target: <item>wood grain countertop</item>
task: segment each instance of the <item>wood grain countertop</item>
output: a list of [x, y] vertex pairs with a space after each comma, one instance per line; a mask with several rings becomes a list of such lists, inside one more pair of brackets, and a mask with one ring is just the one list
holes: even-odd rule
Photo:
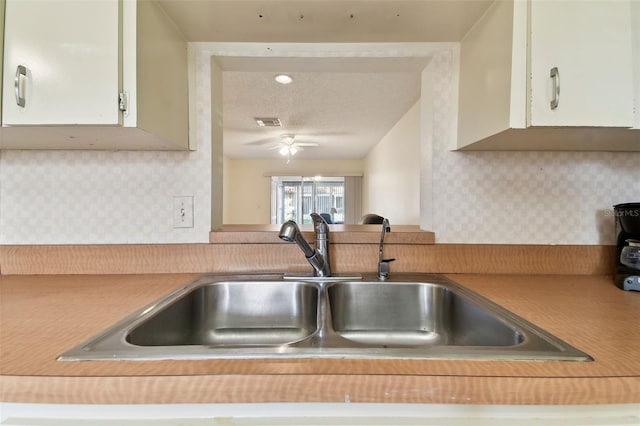
[[454, 274], [448, 277], [490, 299], [592, 356], [593, 362], [548, 361], [542, 362], [516, 361], [317, 359], [57, 362], [56, 357], [113, 324], [118, 320], [194, 278], [199, 274], [138, 274], [134, 275], [0, 275], [0, 400], [6, 402], [75, 403], [119, 403], [338, 402], [392, 402], [506, 404], [587, 404], [640, 402], [640, 293], [619, 291], [610, 276]]

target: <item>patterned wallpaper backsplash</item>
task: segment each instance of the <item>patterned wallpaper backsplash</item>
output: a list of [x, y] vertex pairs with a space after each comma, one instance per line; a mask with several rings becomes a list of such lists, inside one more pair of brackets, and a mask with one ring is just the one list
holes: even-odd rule
[[[0, 244], [91, 244], [208, 242], [210, 225], [210, 131], [208, 126], [197, 126], [198, 150], [193, 152], [83, 151], [0, 151]], [[210, 106], [209, 56], [201, 55], [197, 57], [197, 93], [196, 104], [199, 124], [208, 122]], [[194, 228], [173, 228], [173, 196], [194, 196]]]
[[640, 202], [640, 152], [538, 152], [534, 151], [512, 152], [452, 152], [447, 149], [449, 121], [449, 91], [451, 87], [451, 57], [448, 52], [438, 53], [433, 62], [435, 77], [433, 171], [433, 222], [437, 242], [450, 243], [558, 244], [614, 244], [613, 205], [624, 202]]
[[[207, 242], [210, 222], [210, 57], [202, 50], [196, 57], [197, 152], [0, 151], [0, 244], [87, 244]], [[613, 244], [612, 204], [640, 200], [640, 153], [572, 152], [452, 152], [448, 150], [449, 108], [451, 84], [451, 56], [447, 51], [436, 55], [432, 62], [435, 74], [433, 161], [433, 227], [439, 243], [532, 244]], [[173, 228], [173, 196], [194, 195], [195, 228]]]

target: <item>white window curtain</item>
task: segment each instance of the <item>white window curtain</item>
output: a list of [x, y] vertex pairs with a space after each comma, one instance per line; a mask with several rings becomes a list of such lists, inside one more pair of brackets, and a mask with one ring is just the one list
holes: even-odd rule
[[345, 179], [345, 200], [344, 215], [345, 213], [344, 222], [346, 224], [358, 224], [362, 215], [362, 176], [347, 176]]

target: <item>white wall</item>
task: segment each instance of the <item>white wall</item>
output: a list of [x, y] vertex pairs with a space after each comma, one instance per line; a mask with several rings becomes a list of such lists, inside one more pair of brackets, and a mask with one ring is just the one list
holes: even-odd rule
[[420, 99], [405, 114], [368, 154], [364, 159], [365, 169], [363, 180], [363, 214], [370, 213], [376, 213], [389, 219], [392, 224], [418, 224], [420, 220], [420, 158], [418, 154], [420, 150]]
[[272, 174], [286, 176], [312, 175], [335, 176], [341, 176], [345, 174], [362, 173], [363, 164], [361, 160], [328, 161], [324, 160], [301, 160], [294, 157], [288, 165], [283, 158], [265, 159], [233, 159], [225, 158], [224, 215], [223, 219], [225, 224], [270, 224], [270, 178], [264, 174]]

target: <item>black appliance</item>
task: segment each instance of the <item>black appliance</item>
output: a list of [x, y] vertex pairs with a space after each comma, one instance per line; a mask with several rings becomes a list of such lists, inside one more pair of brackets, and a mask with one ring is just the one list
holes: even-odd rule
[[640, 203], [626, 203], [613, 206], [614, 207], [616, 242], [616, 259], [615, 282], [618, 287], [624, 290], [629, 290], [640, 291]]

